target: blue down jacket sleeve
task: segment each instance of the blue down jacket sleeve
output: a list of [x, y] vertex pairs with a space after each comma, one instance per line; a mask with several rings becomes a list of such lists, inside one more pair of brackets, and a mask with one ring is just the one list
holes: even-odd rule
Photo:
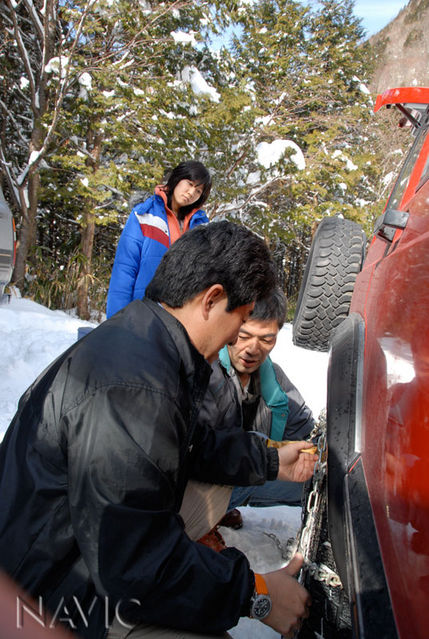
[[[170, 244], [167, 217], [163, 203], [160, 197], [154, 196], [134, 207], [121, 234], [117, 248], [108, 292], [106, 314], [108, 319], [135, 299], [142, 299], [147, 285], [152, 278], [159, 263]], [[150, 228], [140, 224], [141, 216], [148, 216], [159, 226], [159, 237], [155, 239], [144, 234], [146, 228]]]

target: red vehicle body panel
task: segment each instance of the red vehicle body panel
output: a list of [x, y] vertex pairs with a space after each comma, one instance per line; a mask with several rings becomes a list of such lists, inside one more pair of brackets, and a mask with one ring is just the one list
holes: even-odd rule
[[[405, 229], [397, 229], [392, 242], [375, 235], [368, 252], [363, 269], [356, 281], [350, 312], [359, 313], [365, 320], [365, 343], [362, 410], [362, 461], [397, 628], [401, 639], [423, 639], [429, 636], [429, 180], [420, 180], [429, 155], [429, 133], [403, 193], [399, 209], [410, 213]], [[376, 109], [392, 100], [393, 89], [390, 96], [383, 95], [377, 103]], [[425, 89], [421, 96], [421, 101], [429, 101], [429, 89]]]
[[376, 112], [383, 106], [389, 106], [393, 104], [429, 104], [429, 88], [423, 87], [401, 87], [387, 90], [384, 93], [377, 96], [374, 111]]

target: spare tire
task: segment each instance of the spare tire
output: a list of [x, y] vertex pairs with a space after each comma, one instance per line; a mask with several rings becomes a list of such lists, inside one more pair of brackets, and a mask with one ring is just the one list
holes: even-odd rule
[[360, 225], [350, 220], [337, 217], [326, 217], [320, 222], [314, 237], [304, 272], [293, 322], [293, 343], [309, 350], [328, 351], [332, 332], [349, 313], [352, 294], [356, 278], [362, 267], [366, 242], [366, 237]]

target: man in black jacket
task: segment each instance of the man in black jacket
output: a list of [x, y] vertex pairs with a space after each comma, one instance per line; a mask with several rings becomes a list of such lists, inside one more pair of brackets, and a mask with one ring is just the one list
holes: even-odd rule
[[[191, 539], [181, 514], [189, 479], [212, 484], [261, 483], [268, 479], [306, 480], [311, 475], [316, 457], [300, 452], [304, 441], [281, 451], [267, 449], [262, 441], [243, 432], [223, 434], [198, 423], [198, 414], [211, 372], [210, 365], [223, 345], [234, 341], [258, 297], [274, 288], [275, 276], [266, 245], [248, 230], [225, 221], [199, 227], [183, 235], [164, 256], [143, 300], [134, 301], [66, 351], [47, 368], [21, 398], [17, 412], [5, 436], [0, 453], [0, 566], [39, 603], [39, 613], [50, 611], [52, 625], [60, 622], [87, 638], [116, 637], [182, 637], [220, 634], [236, 624], [240, 616], [251, 613], [286, 635], [306, 613], [308, 594], [293, 578], [303, 559], [295, 558], [287, 568], [256, 577], [244, 555], [232, 547], [219, 554]], [[164, 626], [179, 629], [167, 635]]]

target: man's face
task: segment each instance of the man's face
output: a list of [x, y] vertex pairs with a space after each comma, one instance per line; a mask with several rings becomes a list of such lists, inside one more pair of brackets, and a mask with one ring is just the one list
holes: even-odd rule
[[218, 357], [218, 351], [226, 345], [235, 342], [239, 332], [244, 324], [245, 325], [254, 307], [254, 302], [236, 308], [232, 311], [226, 311], [228, 300], [225, 294], [223, 299], [217, 303], [215, 308], [211, 317], [211, 325], [209, 339], [210, 343], [204, 354], [205, 358], [211, 363]]
[[249, 375], [258, 369], [275, 346], [276, 341], [279, 330], [278, 324], [276, 320], [254, 320], [250, 319], [240, 327], [236, 342], [228, 346], [231, 363], [237, 372], [241, 374]]

